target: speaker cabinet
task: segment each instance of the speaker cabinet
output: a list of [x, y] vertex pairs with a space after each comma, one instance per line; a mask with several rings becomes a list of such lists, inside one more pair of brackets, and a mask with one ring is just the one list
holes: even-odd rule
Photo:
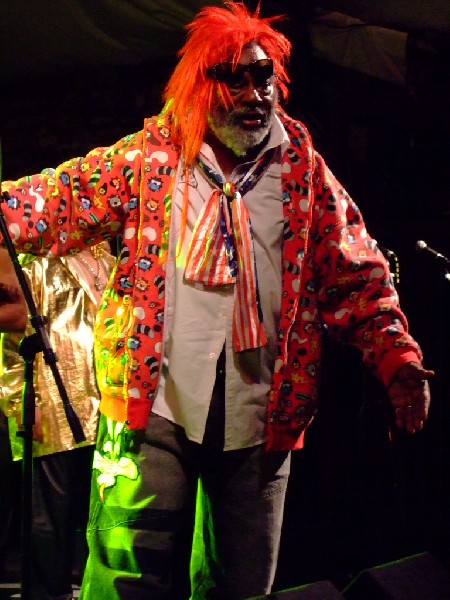
[[278, 592], [274, 592], [268, 595], [255, 597], [248, 600], [259, 600], [263, 599], [282, 600], [343, 600], [344, 596], [328, 581], [320, 581], [305, 585], [300, 587]]
[[346, 600], [450, 600], [450, 572], [428, 552], [425, 552], [362, 571], [342, 592]]

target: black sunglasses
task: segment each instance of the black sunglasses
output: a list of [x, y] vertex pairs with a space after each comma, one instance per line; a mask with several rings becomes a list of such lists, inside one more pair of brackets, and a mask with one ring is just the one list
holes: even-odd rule
[[249, 73], [256, 88], [262, 88], [267, 86], [274, 73], [272, 58], [265, 58], [246, 65], [239, 63], [235, 65], [230, 62], [225, 62], [219, 63], [207, 69], [206, 74], [208, 77], [224, 84], [231, 88], [240, 87], [245, 84], [245, 73]]

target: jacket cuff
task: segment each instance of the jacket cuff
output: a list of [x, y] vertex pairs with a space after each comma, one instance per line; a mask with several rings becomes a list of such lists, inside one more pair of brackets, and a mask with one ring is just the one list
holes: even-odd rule
[[377, 372], [378, 377], [386, 388], [389, 386], [400, 367], [407, 363], [414, 362], [420, 364], [422, 363], [421, 355], [416, 351], [412, 349], [407, 350], [399, 348], [389, 351], [381, 361], [378, 367]]

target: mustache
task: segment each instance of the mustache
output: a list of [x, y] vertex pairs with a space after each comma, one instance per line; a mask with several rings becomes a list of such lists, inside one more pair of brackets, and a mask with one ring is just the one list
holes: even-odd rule
[[243, 107], [245, 108], [233, 109], [228, 115], [230, 120], [234, 123], [239, 123], [241, 120], [249, 117], [254, 118], [260, 118], [264, 123], [268, 121], [271, 112], [270, 109], [264, 109], [260, 107]]

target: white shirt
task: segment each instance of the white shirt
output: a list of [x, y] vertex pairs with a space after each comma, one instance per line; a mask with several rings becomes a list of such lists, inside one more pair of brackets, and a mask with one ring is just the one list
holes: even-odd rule
[[[267, 145], [260, 155], [270, 148], [277, 148], [273, 160], [259, 181], [243, 198], [250, 215], [254, 240], [255, 258], [263, 320], [268, 342], [263, 348], [237, 353], [232, 349], [232, 336], [234, 301], [234, 285], [212, 286], [184, 282], [185, 259], [193, 228], [201, 208], [212, 192], [213, 186], [198, 167], [189, 172], [189, 203], [186, 229], [181, 252], [176, 260], [176, 247], [181, 228], [181, 211], [185, 186], [183, 167], [179, 165], [174, 187], [171, 223], [169, 235], [169, 254], [166, 273], [166, 296], [163, 361], [159, 387], [152, 411], [183, 427], [189, 440], [202, 443], [216, 372], [216, 363], [224, 344], [226, 353], [225, 412], [225, 451], [253, 446], [266, 441], [267, 404], [274, 365], [281, 296], [281, 256], [283, 225], [283, 216], [281, 182], [281, 156], [288, 143], [288, 137], [280, 121], [275, 117]], [[210, 145], [203, 143], [201, 149], [202, 158], [222, 175]], [[252, 166], [253, 162], [237, 166], [229, 178], [236, 182]]]

